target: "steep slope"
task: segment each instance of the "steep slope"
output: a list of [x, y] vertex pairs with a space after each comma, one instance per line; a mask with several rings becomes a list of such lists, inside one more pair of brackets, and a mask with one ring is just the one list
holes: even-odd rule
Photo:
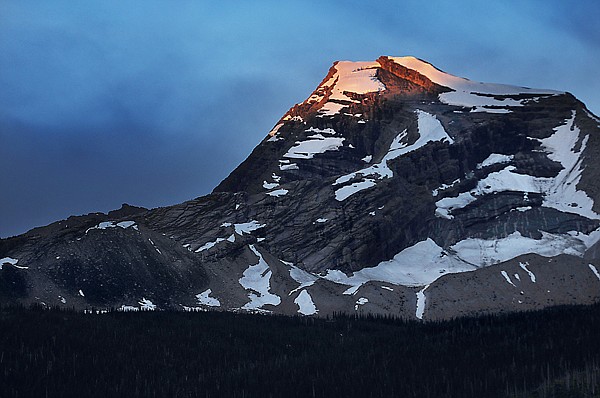
[[382, 57], [373, 62], [336, 62], [310, 97], [288, 111], [244, 162], [207, 196], [178, 205], [149, 211], [138, 209], [74, 218], [0, 242], [0, 257], [4, 263], [0, 278], [6, 300], [41, 301], [51, 304], [142, 307], [213, 308], [325, 315], [333, 311], [390, 313], [408, 317], [435, 318], [486, 311], [511, 311], [567, 303], [590, 303], [600, 298], [600, 279], [596, 262], [600, 223], [597, 176], [600, 122], [570, 93], [474, 82], [447, 74], [418, 59]]

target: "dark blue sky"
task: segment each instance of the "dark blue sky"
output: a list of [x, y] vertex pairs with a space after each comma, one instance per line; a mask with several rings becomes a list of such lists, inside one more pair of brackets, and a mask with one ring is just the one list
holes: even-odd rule
[[600, 1], [378, 1], [176, 1], [51, 1], [0, 0], [0, 238], [76, 214], [115, 209], [125, 202], [148, 207], [169, 205], [206, 194], [245, 158], [290, 106], [305, 99], [321, 80], [334, 60], [373, 60], [382, 55], [415, 55], [448, 72], [475, 80], [570, 91], [586, 103], [591, 111], [600, 115]]

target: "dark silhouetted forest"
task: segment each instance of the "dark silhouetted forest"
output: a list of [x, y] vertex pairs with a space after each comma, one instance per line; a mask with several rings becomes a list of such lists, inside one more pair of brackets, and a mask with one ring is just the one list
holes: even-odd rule
[[341, 315], [328, 319], [208, 312], [204, 313], [156, 312], [90, 314], [54, 309], [7, 307], [0, 308], [0, 397], [353, 397], [475, 397], [479, 398], [508, 397], [528, 398], [549, 397], [600, 397], [600, 305], [574, 307], [563, 307], [537, 312], [458, 319], [439, 323], [423, 323], [383, 317], [357, 317]]

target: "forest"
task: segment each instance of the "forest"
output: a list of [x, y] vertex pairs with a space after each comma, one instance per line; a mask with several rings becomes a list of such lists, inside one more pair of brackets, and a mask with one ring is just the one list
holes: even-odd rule
[[337, 315], [328, 318], [294, 317], [218, 312], [135, 312], [81, 313], [73, 310], [7, 306], [0, 307], [0, 397], [366, 397], [504, 397], [527, 398], [550, 397], [600, 397], [600, 304], [589, 306], [560, 307], [534, 312], [464, 318], [441, 322], [419, 322], [387, 317]]

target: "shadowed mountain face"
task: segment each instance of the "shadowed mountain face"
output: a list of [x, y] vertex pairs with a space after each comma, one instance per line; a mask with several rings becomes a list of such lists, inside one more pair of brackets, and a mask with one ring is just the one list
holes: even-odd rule
[[516, 311], [560, 304], [594, 302], [600, 298], [600, 280], [597, 242], [600, 238], [599, 177], [600, 121], [569, 93], [474, 82], [445, 73], [413, 57], [382, 57], [372, 62], [336, 62], [310, 97], [289, 110], [243, 163], [215, 188], [212, 194], [174, 206], [150, 210], [126, 206], [116, 212], [75, 217], [0, 242], [0, 300], [82, 307], [121, 307], [126, 310], [163, 308], [236, 310], [326, 315], [334, 311], [385, 313], [428, 320], [484, 312]]

